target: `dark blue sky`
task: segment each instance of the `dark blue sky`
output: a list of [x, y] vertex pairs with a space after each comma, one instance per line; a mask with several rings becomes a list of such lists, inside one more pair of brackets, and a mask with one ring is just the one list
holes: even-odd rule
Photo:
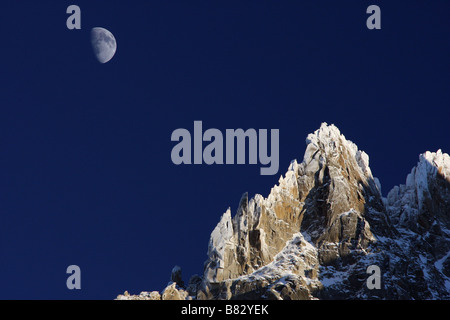
[[[193, 1], [1, 1], [0, 13], [0, 299], [112, 299], [125, 290], [135, 293], [145, 290], [162, 290], [169, 280], [172, 267], [177, 263], [182, 267], [185, 281], [194, 273], [201, 274], [210, 233], [229, 205], [234, 213], [243, 192], [266, 196], [293, 159], [303, 159], [306, 135], [319, 128], [321, 122], [335, 123], [345, 136], [369, 154], [372, 171], [381, 181], [384, 194], [396, 184], [402, 183], [422, 152], [441, 148], [449, 153], [450, 86], [450, 4], [447, 0], [422, 1]], [[171, 132], [179, 127], [193, 131], [193, 120], [202, 120], [204, 128], [280, 129], [280, 171], [274, 176], [259, 176], [260, 165], [208, 165], [175, 166], [171, 161]], [[118, 45], [116, 56], [105, 65], [97, 63], [90, 45], [90, 28], [104, 26], [115, 35]], [[66, 267], [72, 264], [80, 265], [82, 289], [71, 291], [66, 288]], [[66, 8], [72, 4], [80, 5], [82, 13], [82, 30], [68, 30]], [[366, 9], [372, 3], [381, 7], [382, 30], [368, 30]]]

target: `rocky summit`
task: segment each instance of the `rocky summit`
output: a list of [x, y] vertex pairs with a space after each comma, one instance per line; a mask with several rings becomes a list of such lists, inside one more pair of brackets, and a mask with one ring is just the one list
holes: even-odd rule
[[[193, 276], [186, 286], [181, 279], [181, 268], [175, 267], [172, 272], [172, 280], [163, 292], [144, 292], [139, 295], [121, 294], [117, 299], [276, 299], [280, 300], [309, 299], [450, 299], [450, 156], [440, 151], [421, 154], [418, 163], [407, 177], [404, 185], [396, 186], [383, 199], [380, 182], [371, 173], [368, 155], [341, 134], [337, 127], [324, 123], [317, 131], [307, 136], [303, 162], [292, 161], [286, 173], [266, 198], [258, 194], [251, 198], [244, 194], [234, 215], [229, 208], [223, 215], [210, 236], [203, 276]], [[380, 285], [370, 285], [374, 265], [379, 274], [373, 273]]]

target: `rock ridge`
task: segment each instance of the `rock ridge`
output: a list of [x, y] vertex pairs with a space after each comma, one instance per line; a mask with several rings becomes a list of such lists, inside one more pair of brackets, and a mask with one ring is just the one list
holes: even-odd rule
[[[271, 190], [266, 199], [258, 193], [251, 199], [245, 192], [233, 217], [229, 207], [211, 233], [203, 275], [193, 277], [186, 288], [180, 285], [181, 280], [171, 282], [164, 292], [170, 290], [170, 294], [144, 294], [146, 298], [213, 299], [450, 299], [450, 157], [440, 150], [434, 153], [428, 151], [419, 156], [419, 161], [407, 177], [406, 184], [395, 187], [383, 199], [379, 180], [373, 176], [369, 164], [369, 156], [343, 135], [336, 126], [323, 123], [320, 128], [306, 137], [306, 148], [302, 162], [292, 161], [286, 173]], [[378, 266], [381, 270], [382, 287], [373, 291], [366, 286], [367, 268], [370, 264]], [[143, 298], [141, 296], [119, 295], [119, 299]]]

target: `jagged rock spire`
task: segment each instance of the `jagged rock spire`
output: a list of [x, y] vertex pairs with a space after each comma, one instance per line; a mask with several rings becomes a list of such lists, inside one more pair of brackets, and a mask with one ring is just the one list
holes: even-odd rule
[[[421, 299], [450, 298], [450, 157], [441, 152], [421, 154], [418, 164], [407, 177], [406, 184], [395, 188], [383, 200], [379, 180], [372, 175], [368, 155], [345, 137], [336, 126], [323, 123], [320, 128], [306, 137], [306, 149], [302, 162], [292, 161], [286, 173], [271, 190], [266, 199], [257, 193], [252, 199], [244, 192], [234, 216], [229, 207], [211, 234], [203, 276], [195, 278], [185, 291], [171, 284], [160, 297], [183, 297], [187, 299], [354, 299], [380, 298], [391, 299]], [[383, 286], [378, 290], [370, 290], [365, 283], [368, 265], [377, 265], [382, 272]]]

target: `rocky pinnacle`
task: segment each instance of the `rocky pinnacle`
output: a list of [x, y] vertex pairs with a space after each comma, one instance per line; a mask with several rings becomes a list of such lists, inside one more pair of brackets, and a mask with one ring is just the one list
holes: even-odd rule
[[[228, 208], [211, 234], [203, 274], [192, 277], [187, 286], [183, 284], [179, 267], [173, 269], [172, 280], [163, 292], [142, 293], [138, 295], [119, 295], [118, 299], [379, 299], [450, 299], [450, 156], [439, 150], [435, 153], [425, 152], [407, 177], [405, 185], [396, 186], [383, 199], [380, 182], [371, 173], [368, 155], [342, 134], [337, 127], [323, 123], [320, 128], [306, 137], [306, 149], [302, 162], [292, 161], [286, 173], [271, 190], [267, 198], [257, 194], [251, 198], [245, 192], [234, 215]], [[367, 268], [374, 265], [380, 269], [381, 286], [378, 290], [367, 286]]]

